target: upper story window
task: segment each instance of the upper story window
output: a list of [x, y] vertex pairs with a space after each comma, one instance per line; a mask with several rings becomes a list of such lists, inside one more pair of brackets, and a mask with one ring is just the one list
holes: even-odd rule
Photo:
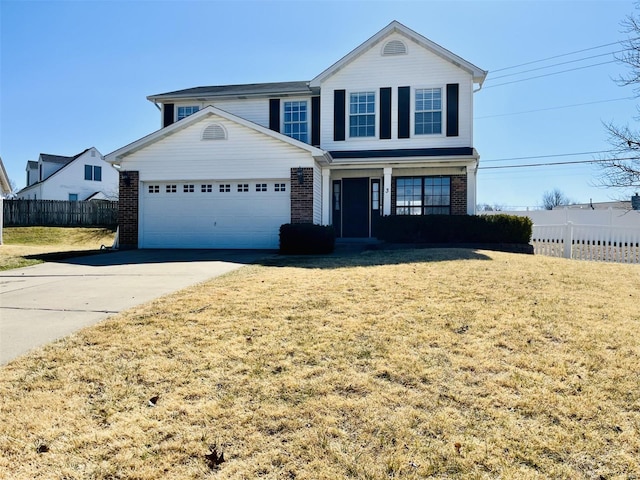
[[424, 88], [415, 90], [415, 135], [428, 134], [442, 134], [442, 93], [441, 88]]
[[371, 137], [375, 136], [375, 92], [357, 92], [350, 94], [349, 121], [349, 132], [350, 137]]
[[84, 179], [87, 180], [97, 181], [101, 181], [102, 177], [101, 172], [103, 167], [99, 166], [85, 165], [84, 168]]
[[284, 112], [283, 133], [286, 135], [303, 142], [308, 143], [308, 118], [307, 101], [286, 101], [284, 104]]
[[179, 106], [177, 110], [177, 118], [176, 120], [178, 121], [182, 119], [199, 111], [199, 107], [197, 106]]

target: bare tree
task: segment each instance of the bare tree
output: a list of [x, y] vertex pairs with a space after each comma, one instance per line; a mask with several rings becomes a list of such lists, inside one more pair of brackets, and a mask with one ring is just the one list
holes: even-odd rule
[[[604, 124], [612, 150], [610, 155], [602, 159], [599, 164], [601, 171], [599, 182], [602, 186], [620, 188], [627, 188], [640, 187], [640, 131], [631, 128], [627, 125], [620, 126], [610, 122]], [[617, 55], [616, 59], [625, 64], [629, 69], [629, 74], [621, 76], [616, 80], [619, 86], [634, 86], [634, 93], [636, 97], [640, 97], [640, 17], [636, 14], [630, 14], [621, 23], [627, 36], [627, 40], [620, 42], [624, 49], [621, 54]], [[640, 108], [638, 108], [639, 115], [633, 118], [637, 121], [640, 120]], [[636, 9], [640, 9], [640, 2], [636, 2]]]
[[543, 194], [542, 203], [543, 208], [547, 210], [551, 210], [555, 207], [572, 204], [572, 202], [562, 191], [557, 188], [550, 191], [547, 191]]

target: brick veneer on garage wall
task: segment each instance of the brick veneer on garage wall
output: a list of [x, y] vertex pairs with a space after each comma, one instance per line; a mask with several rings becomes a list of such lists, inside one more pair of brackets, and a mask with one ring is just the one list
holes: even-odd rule
[[303, 183], [300, 183], [298, 172], [299, 168], [291, 168], [291, 223], [313, 223], [313, 168], [301, 168], [302, 173]]
[[119, 209], [118, 214], [119, 236], [119, 245], [121, 249], [138, 249], [138, 218], [139, 177], [139, 171], [121, 171], [119, 175]]
[[[450, 203], [452, 215], [467, 215], [467, 174], [464, 175], [450, 175], [451, 183], [451, 190], [450, 192], [451, 196]], [[392, 206], [392, 215], [396, 215], [396, 182], [394, 178], [392, 182], [392, 196], [391, 200]]]

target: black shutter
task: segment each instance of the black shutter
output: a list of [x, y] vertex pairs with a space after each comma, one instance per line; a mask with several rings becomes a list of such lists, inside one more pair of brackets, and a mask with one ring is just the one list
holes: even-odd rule
[[386, 87], [384, 88], [380, 88], [380, 127], [379, 135], [380, 139], [391, 139], [391, 88]]
[[277, 132], [280, 132], [280, 99], [269, 99], [269, 128]]
[[345, 116], [346, 98], [346, 94], [345, 90], [334, 90], [334, 141], [345, 141]]
[[174, 123], [174, 104], [170, 103], [163, 105], [163, 127], [166, 127]]
[[398, 138], [410, 138], [410, 87], [407, 86], [398, 88]]
[[447, 95], [446, 104], [447, 109], [446, 118], [446, 135], [449, 137], [459, 135], [459, 84], [446, 84], [446, 97]]
[[311, 98], [311, 146], [320, 146], [320, 96], [315, 96]]

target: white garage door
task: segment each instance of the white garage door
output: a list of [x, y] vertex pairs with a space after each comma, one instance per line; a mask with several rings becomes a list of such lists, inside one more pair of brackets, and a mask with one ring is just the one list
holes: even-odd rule
[[260, 180], [243, 181], [217, 181], [178, 182], [147, 182], [142, 184], [140, 212], [140, 248], [146, 248], [279, 248], [279, 226], [290, 221], [290, 194], [288, 181]]

